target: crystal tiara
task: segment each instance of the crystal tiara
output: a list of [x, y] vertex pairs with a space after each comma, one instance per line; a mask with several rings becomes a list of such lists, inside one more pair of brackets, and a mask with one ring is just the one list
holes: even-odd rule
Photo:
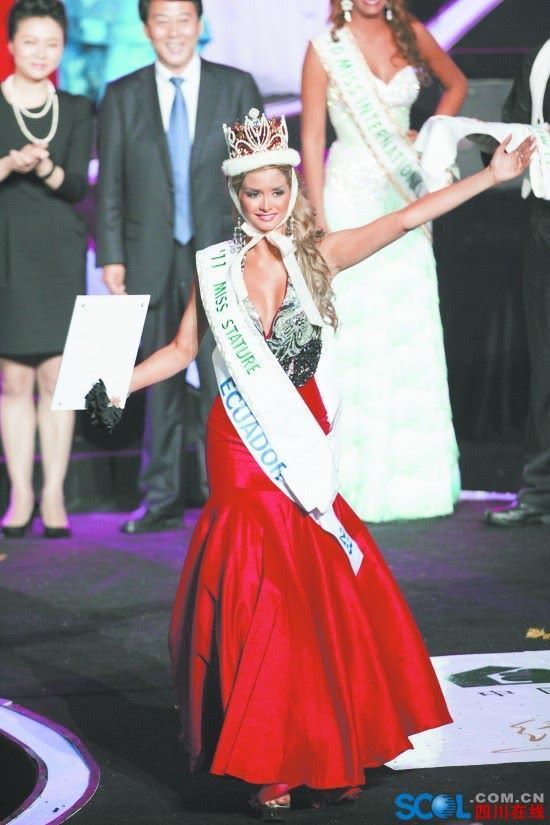
[[256, 109], [251, 109], [243, 123], [237, 122], [230, 127], [223, 123], [223, 128], [228, 150], [229, 158], [223, 163], [222, 168], [225, 175], [231, 177], [268, 165], [288, 165], [294, 167], [299, 165], [300, 161], [299, 153], [288, 146], [288, 130], [284, 116], [268, 118], [265, 113], [261, 113]]

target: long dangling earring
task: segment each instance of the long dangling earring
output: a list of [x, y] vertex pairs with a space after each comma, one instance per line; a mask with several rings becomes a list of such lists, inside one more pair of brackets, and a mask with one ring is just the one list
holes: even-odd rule
[[294, 240], [295, 219], [292, 214], [287, 221], [286, 226], [286, 236]]
[[233, 232], [233, 245], [236, 252], [238, 252], [242, 249], [245, 244], [246, 237], [244, 232], [242, 228], [243, 221], [241, 217], [239, 216], [234, 227]]
[[392, 21], [394, 17], [394, 13], [392, 7], [388, 3], [385, 8], [385, 17], [388, 22]]
[[352, 16], [353, 4], [353, 0], [341, 0], [341, 8], [344, 18], [347, 23], [351, 22]]

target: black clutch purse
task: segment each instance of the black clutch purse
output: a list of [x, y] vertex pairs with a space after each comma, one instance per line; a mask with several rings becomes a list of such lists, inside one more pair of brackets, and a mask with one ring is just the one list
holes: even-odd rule
[[99, 426], [111, 433], [121, 420], [124, 409], [112, 405], [106, 391], [106, 388], [103, 380], [99, 379], [85, 397], [86, 409], [90, 416], [93, 426]]

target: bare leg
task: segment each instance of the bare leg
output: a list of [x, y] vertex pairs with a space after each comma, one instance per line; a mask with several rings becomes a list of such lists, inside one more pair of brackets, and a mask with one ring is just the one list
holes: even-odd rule
[[41, 363], [37, 370], [37, 376], [39, 391], [38, 414], [38, 426], [40, 439], [43, 479], [40, 508], [44, 524], [50, 527], [66, 527], [68, 523], [64, 502], [63, 487], [71, 451], [75, 417], [73, 411], [51, 411], [51, 404], [61, 360], [59, 356]]
[[11, 486], [9, 507], [3, 519], [3, 526], [20, 526], [26, 523], [31, 516], [34, 506], [34, 495], [32, 483], [36, 424], [36, 413], [33, 394], [35, 378], [35, 370], [31, 367], [6, 359], [0, 359], [0, 368], [2, 379], [2, 391], [0, 397], [0, 428], [4, 452]]

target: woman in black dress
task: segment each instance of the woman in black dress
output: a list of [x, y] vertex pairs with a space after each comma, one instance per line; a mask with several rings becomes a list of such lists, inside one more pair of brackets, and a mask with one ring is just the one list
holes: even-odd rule
[[[43, 473], [40, 507], [46, 535], [51, 538], [70, 535], [62, 490], [73, 438], [74, 412], [51, 412], [51, 401], [75, 296], [85, 289], [86, 232], [84, 222], [71, 205], [85, 197], [92, 136], [92, 108], [88, 99], [56, 91], [48, 78], [57, 68], [62, 57], [67, 25], [64, 6], [60, 0], [17, 0], [8, 16], [8, 39], [15, 66], [14, 74], [2, 83], [0, 97], [0, 366], [2, 385], [0, 400], [0, 425], [11, 488], [10, 506], [2, 521], [2, 535], [14, 538], [24, 535], [32, 520], [35, 505], [32, 478], [35, 433], [39, 431]], [[38, 404], [34, 400], [35, 384], [38, 390]]]

